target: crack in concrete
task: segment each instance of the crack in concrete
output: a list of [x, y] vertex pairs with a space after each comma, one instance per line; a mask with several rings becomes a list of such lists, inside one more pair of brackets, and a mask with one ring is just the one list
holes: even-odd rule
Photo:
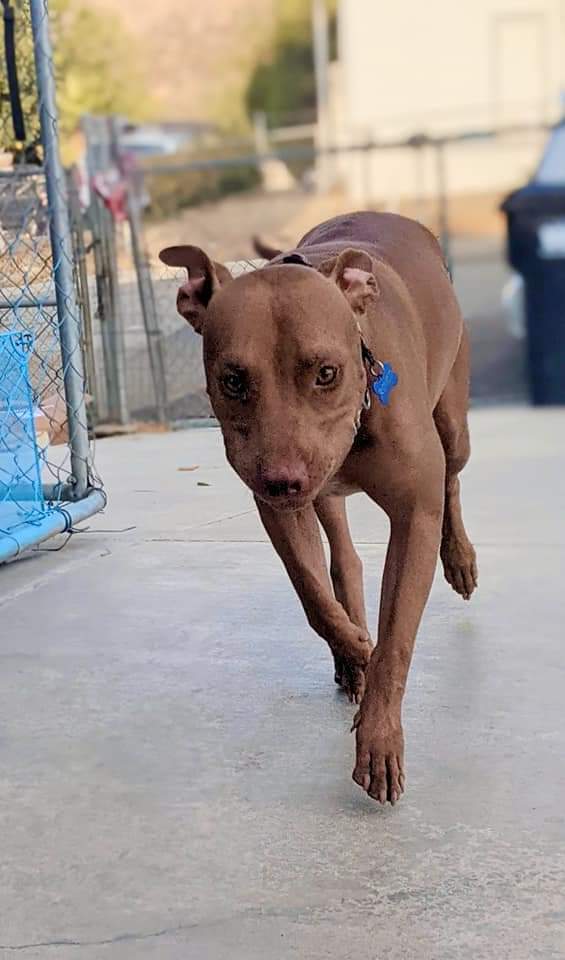
[[202, 524], [198, 524], [191, 529], [197, 529], [200, 527], [205, 527], [231, 520], [250, 515], [255, 513], [255, 510], [252, 506], [251, 508], [235, 513], [236, 514], [225, 515], [212, 520], [206, 521]]
[[[19, 599], [50, 584], [54, 580], [60, 579], [70, 572], [74, 573], [94, 560], [111, 556], [113, 551], [108, 547], [102, 548], [93, 545], [93, 551], [82, 557], [68, 554], [69, 561], [60, 566], [55, 566], [42, 575], [38, 575], [36, 579], [28, 580], [21, 585], [13, 586], [12, 591], [0, 596], [0, 607]], [[30, 562], [41, 553], [57, 552], [57, 549], [51, 551], [48, 549], [40, 550], [36, 548], [13, 562], [14, 567], [18, 564], [18, 571], [27, 572], [26, 562]], [[9, 569], [8, 564], [5, 569]]]
[[15, 952], [41, 948], [58, 947], [68, 947], [72, 946], [81, 947], [108, 946], [120, 943], [141, 941], [159, 938], [168, 935], [173, 935], [183, 931], [193, 929], [197, 924], [186, 924], [147, 933], [125, 933], [99, 940], [77, 940], [68, 938], [11, 945], [7, 944], [0, 944], [0, 951], [8, 951]]

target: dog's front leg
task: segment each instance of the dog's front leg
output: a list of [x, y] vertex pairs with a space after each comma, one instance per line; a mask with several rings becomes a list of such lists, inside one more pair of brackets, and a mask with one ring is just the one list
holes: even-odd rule
[[371, 641], [368, 632], [352, 622], [342, 606], [334, 597], [327, 569], [317, 517], [313, 506], [309, 505], [297, 511], [277, 511], [257, 499], [257, 506], [264, 526], [287, 571], [305, 611], [309, 624], [328, 644], [335, 658], [340, 659], [344, 665], [343, 686], [352, 701], [360, 703], [364, 690], [364, 673], [371, 654]]
[[385, 495], [376, 497], [388, 512], [391, 523], [391, 532], [383, 575], [377, 644], [366, 672], [366, 691], [355, 721], [357, 755], [353, 778], [369, 795], [383, 803], [388, 800], [394, 804], [404, 790], [404, 743], [401, 714], [402, 702], [417, 631], [430, 590], [436, 566], [442, 529], [444, 462], [437, 437], [431, 436], [424, 463], [413, 464], [403, 463]]

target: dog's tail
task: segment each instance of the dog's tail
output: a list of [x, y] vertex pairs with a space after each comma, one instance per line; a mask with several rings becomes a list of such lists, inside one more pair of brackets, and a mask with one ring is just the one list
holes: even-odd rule
[[253, 236], [252, 241], [253, 247], [258, 256], [269, 261], [280, 255], [282, 251], [265, 243], [257, 236]]

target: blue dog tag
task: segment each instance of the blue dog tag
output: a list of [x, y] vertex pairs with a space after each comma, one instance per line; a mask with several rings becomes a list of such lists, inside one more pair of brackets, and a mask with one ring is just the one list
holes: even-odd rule
[[398, 384], [398, 376], [388, 363], [382, 363], [382, 371], [373, 381], [371, 385], [372, 390], [379, 400], [382, 405], [388, 405], [391, 391]]

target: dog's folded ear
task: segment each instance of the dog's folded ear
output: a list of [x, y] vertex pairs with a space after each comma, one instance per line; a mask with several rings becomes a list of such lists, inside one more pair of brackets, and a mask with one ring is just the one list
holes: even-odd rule
[[325, 276], [337, 284], [349, 302], [353, 311], [358, 314], [362, 314], [366, 311], [368, 304], [378, 296], [378, 286], [374, 275], [375, 263], [369, 254], [364, 251], [350, 248], [345, 250], [337, 256], [322, 262], [318, 269]]
[[166, 248], [159, 253], [160, 260], [168, 266], [186, 268], [188, 275], [188, 281], [180, 286], [177, 295], [177, 310], [193, 327], [198, 333], [202, 333], [207, 309], [212, 296], [226, 283], [231, 281], [232, 277], [228, 269], [222, 264], [212, 261], [204, 251], [195, 246], [180, 245]]

